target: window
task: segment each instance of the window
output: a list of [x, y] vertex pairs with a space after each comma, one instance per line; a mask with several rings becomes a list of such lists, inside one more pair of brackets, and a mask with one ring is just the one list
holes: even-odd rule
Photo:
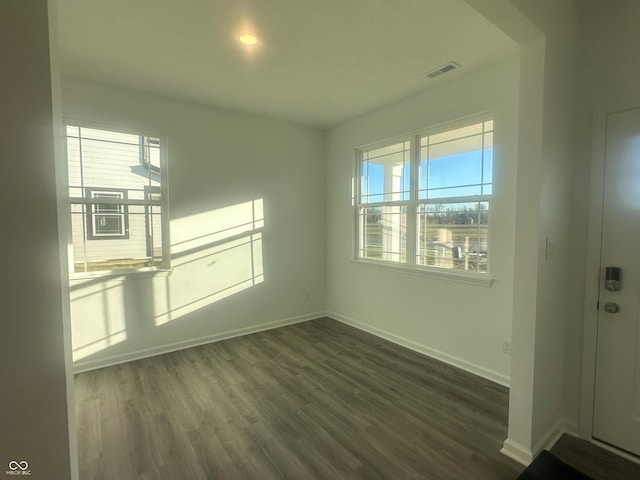
[[[87, 215], [87, 238], [93, 240], [103, 238], [128, 238], [128, 210], [127, 205], [120, 203], [94, 203], [90, 205], [91, 213]], [[115, 200], [126, 198], [126, 190], [113, 191], [97, 190], [93, 190], [87, 187], [87, 198]]]
[[357, 153], [358, 178], [356, 197], [357, 221], [357, 258], [417, 267], [428, 267], [484, 273], [488, 272], [489, 248], [489, 230], [488, 226], [492, 187], [493, 120], [479, 119], [453, 128], [419, 132], [413, 135], [361, 149]]
[[67, 156], [73, 251], [73, 271], [77, 273], [168, 266], [168, 235], [164, 186], [164, 164], [161, 139], [156, 137], [76, 126], [67, 126]]

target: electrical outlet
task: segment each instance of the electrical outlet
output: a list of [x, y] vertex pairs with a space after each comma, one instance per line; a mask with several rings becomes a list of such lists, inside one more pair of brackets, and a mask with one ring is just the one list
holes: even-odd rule
[[510, 355], [511, 351], [511, 340], [509, 339], [502, 339], [502, 345], [501, 349], [502, 353], [509, 355]]

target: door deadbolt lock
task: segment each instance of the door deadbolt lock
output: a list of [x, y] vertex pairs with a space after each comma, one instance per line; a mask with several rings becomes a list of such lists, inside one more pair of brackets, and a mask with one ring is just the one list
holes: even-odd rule
[[611, 266], [606, 268], [605, 273], [605, 289], [612, 291], [619, 291], [621, 288], [621, 268]]
[[607, 313], [611, 313], [614, 314], [619, 312], [620, 308], [618, 304], [614, 302], [608, 302], [604, 304], [604, 309]]

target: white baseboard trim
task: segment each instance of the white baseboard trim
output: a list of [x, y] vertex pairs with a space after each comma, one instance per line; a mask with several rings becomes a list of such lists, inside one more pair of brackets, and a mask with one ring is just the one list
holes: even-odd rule
[[383, 330], [368, 325], [335, 312], [328, 311], [325, 315], [333, 319], [405, 347], [411, 350], [441, 361], [494, 382], [508, 388], [510, 384], [510, 378], [502, 374], [485, 368], [441, 351], [434, 349]]
[[578, 426], [564, 419], [561, 419], [537, 441], [532, 450], [534, 458], [540, 452], [545, 449], [550, 450], [565, 433], [569, 434], [573, 436], [578, 436]]
[[508, 438], [504, 441], [503, 447], [500, 452], [510, 458], [525, 466], [529, 465], [533, 459], [533, 456], [531, 450], [516, 442]]
[[515, 441], [509, 438], [506, 439], [500, 452], [523, 465], [528, 466], [539, 453], [544, 449], [549, 450], [555, 445], [562, 435], [566, 433], [578, 437], [578, 425], [561, 419], [538, 440], [533, 448], [530, 449]]
[[238, 329], [181, 341], [101, 358], [96, 360], [84, 361], [80, 360], [74, 363], [73, 368], [74, 374], [98, 369], [142, 359], [201, 345], [259, 332], [308, 321], [326, 316], [325, 312], [318, 312], [269, 322]]

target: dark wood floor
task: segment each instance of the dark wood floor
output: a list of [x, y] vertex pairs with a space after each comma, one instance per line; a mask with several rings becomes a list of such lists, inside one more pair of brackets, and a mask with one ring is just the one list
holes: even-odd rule
[[113, 479], [240, 479], [456, 479], [515, 479], [523, 467], [499, 453], [506, 431], [508, 393], [505, 388], [334, 321], [321, 319], [77, 375], [75, 380], [80, 473], [82, 480]]
[[569, 436], [570, 435], [564, 435], [551, 450], [556, 456], [596, 480], [640, 480], [640, 464], [636, 463], [614, 454], [587, 441]]

